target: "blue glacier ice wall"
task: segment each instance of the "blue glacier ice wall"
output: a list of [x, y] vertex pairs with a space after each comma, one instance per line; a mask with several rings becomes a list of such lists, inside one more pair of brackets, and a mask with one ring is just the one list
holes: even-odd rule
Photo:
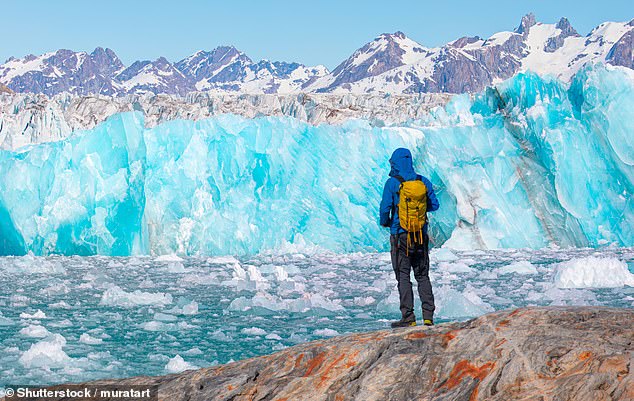
[[388, 159], [394, 149], [403, 145], [413, 150], [418, 171], [428, 176], [437, 188], [442, 208], [431, 216], [432, 242], [458, 248], [484, 248], [566, 246], [634, 245], [634, 132], [634, 79], [628, 70], [593, 66], [580, 71], [569, 85], [525, 73], [473, 97], [457, 96], [444, 108], [437, 108], [424, 119], [396, 127], [373, 127], [366, 121], [351, 121], [339, 126], [312, 126], [290, 118], [269, 117], [249, 119], [228, 115], [201, 121], [174, 121], [146, 130], [141, 113], [118, 114], [91, 131], [80, 132], [65, 141], [30, 147], [19, 152], [0, 152], [0, 254], [48, 253], [124, 255], [135, 254], [249, 254], [293, 246], [317, 246], [339, 252], [386, 250], [387, 232], [377, 225], [378, 203], [389, 168]]

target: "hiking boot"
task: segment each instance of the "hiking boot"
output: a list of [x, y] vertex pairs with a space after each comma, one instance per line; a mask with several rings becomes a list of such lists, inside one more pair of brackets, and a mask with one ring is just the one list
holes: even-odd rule
[[416, 319], [414, 315], [410, 315], [412, 316], [405, 318], [400, 319], [402, 320], [392, 322], [391, 325], [392, 328], [408, 327], [412, 326], [416, 326]]
[[424, 319], [424, 322], [423, 322], [425, 326], [432, 326], [434, 325], [433, 320], [434, 319]]

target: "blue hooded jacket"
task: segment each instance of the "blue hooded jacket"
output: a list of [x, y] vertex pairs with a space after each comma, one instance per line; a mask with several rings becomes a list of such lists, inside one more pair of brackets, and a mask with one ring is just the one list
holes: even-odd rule
[[[427, 186], [427, 212], [436, 211], [439, 207], [439, 203], [435, 195], [432, 184], [427, 178], [417, 174], [413, 168], [411, 152], [405, 148], [398, 148], [393, 153], [390, 159], [391, 169], [389, 174], [390, 178], [386, 181], [380, 206], [380, 225], [386, 227], [390, 227], [391, 234], [397, 234], [406, 232], [400, 225], [398, 214], [398, 210], [400, 181], [393, 177], [400, 176], [406, 181], [410, 181], [419, 179]], [[427, 223], [423, 226], [423, 231], [427, 234]]]

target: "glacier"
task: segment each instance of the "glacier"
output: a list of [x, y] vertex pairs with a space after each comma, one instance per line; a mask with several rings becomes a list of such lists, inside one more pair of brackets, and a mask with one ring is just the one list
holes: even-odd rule
[[437, 191], [442, 208], [431, 216], [430, 235], [433, 244], [458, 249], [625, 246], [634, 245], [634, 135], [634, 73], [624, 68], [596, 65], [582, 68], [567, 85], [554, 78], [522, 73], [475, 96], [460, 95], [414, 120], [386, 127], [366, 120], [350, 120], [337, 125], [312, 125], [290, 117], [261, 117], [249, 119], [235, 115], [222, 115], [197, 121], [174, 120], [146, 128], [142, 112], [118, 113], [92, 129], [78, 131], [65, 140], [0, 152], [0, 255], [47, 254], [82, 255], [248, 255], [270, 250], [314, 247], [337, 252], [370, 252], [387, 250], [387, 232], [377, 224], [378, 203], [389, 168], [388, 157], [397, 146], [413, 150], [416, 170], [430, 178]]

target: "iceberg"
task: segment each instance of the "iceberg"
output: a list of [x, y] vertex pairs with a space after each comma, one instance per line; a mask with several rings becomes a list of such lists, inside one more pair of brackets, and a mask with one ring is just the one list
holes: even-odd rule
[[561, 262], [556, 268], [554, 283], [558, 288], [610, 288], [627, 286], [634, 287], [634, 274], [629, 271], [627, 263], [616, 258], [605, 258], [590, 256], [589, 257], [573, 259], [565, 262]]
[[387, 250], [387, 232], [377, 223], [378, 204], [389, 167], [388, 158], [395, 148], [405, 146], [413, 151], [417, 171], [428, 176], [436, 188], [442, 208], [430, 217], [430, 234], [433, 245], [456, 249], [537, 248], [552, 246], [634, 245], [634, 75], [628, 69], [598, 65], [582, 68], [569, 85], [530, 73], [520, 74], [480, 94], [455, 96], [444, 108], [438, 107], [419, 118], [394, 126], [379, 126], [364, 120], [350, 120], [339, 125], [312, 125], [290, 117], [262, 117], [250, 119], [228, 114], [198, 121], [176, 120], [145, 128], [141, 112], [118, 113], [93, 129], [77, 132], [65, 140], [0, 153], [0, 255], [49, 254], [82, 255], [245, 255], [286, 248], [293, 244], [337, 252], [370, 252]]

